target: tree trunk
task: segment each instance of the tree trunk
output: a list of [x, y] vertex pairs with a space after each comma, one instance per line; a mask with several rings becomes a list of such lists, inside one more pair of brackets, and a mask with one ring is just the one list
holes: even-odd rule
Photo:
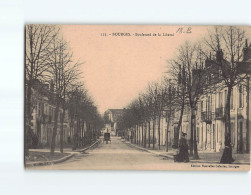
[[144, 148], [146, 148], [146, 141], [147, 127], [147, 122], [145, 122], [144, 127]]
[[230, 111], [230, 100], [232, 88], [229, 87], [228, 90], [226, 103], [225, 110], [225, 136], [228, 136], [228, 133], [231, 139], [230, 128], [231, 130]]
[[82, 143], [82, 147], [83, 146], [85, 145], [84, 140], [85, 135], [84, 128], [85, 121], [83, 121], [82, 126], [82, 141], [81, 139]]
[[70, 129], [71, 127], [70, 134], [70, 140], [71, 138], [70, 142], [72, 146], [72, 150], [74, 147], [74, 129], [73, 118], [71, 115], [70, 120]]
[[167, 123], [166, 136], [166, 152], [168, 152], [168, 142], [169, 136], [168, 138], [169, 134], [168, 136], [169, 130], [168, 132], [170, 123], [171, 117], [172, 112], [171, 114], [172, 111], [170, 106], [169, 108], [169, 114]]
[[194, 149], [193, 145], [194, 147], [194, 141], [193, 143], [194, 134], [193, 136], [194, 130], [193, 132], [194, 126], [193, 121], [195, 116], [193, 110], [194, 110], [192, 106], [189, 108], [191, 109], [190, 124], [190, 156], [193, 156], [193, 147]]
[[29, 156], [29, 150], [31, 139], [30, 134], [31, 136], [31, 114], [32, 116], [31, 109], [31, 92], [32, 94], [31, 85], [31, 81], [27, 81], [26, 79], [27, 85], [27, 92], [26, 96], [25, 119], [25, 123], [24, 140], [24, 152], [25, 156]]
[[90, 130], [91, 131], [90, 127], [90, 123], [89, 122], [87, 123], [88, 129], [87, 128], [88, 133], [87, 140], [87, 144], [91, 143], [90, 142], [91, 136]]
[[137, 125], [138, 129], [138, 145], [142, 144], [141, 143], [140, 136], [140, 124]]
[[[31, 31], [29, 31], [30, 50], [30, 56], [31, 60], [30, 67], [30, 71], [29, 80], [27, 81], [26, 75], [27, 67], [25, 67], [25, 82], [27, 85], [27, 94], [25, 94], [27, 99], [26, 100], [26, 105], [25, 116], [27, 121], [25, 121], [25, 125], [24, 140], [24, 152], [25, 156], [29, 156], [29, 149], [31, 141], [31, 119], [32, 113], [31, 104], [32, 86], [34, 70], [34, 61], [33, 46], [32, 48], [33, 43], [33, 39], [31, 35]], [[25, 91], [26, 93], [26, 90]]]
[[138, 144], [138, 125], [136, 125], [136, 144]]
[[150, 132], [150, 128], [151, 130], [150, 124], [151, 122], [149, 120], [148, 125], [148, 148], [150, 148], [151, 141]]
[[168, 133], [170, 120], [170, 115], [167, 120], [169, 121], [167, 121], [166, 134], [166, 152], [168, 152]]
[[135, 125], [135, 144], [137, 144], [137, 125]]
[[144, 132], [144, 128], [143, 125], [144, 127], [144, 122], [143, 121], [141, 126], [142, 128], [142, 145], [144, 148], [144, 133], [143, 130]]
[[155, 149], [155, 119], [153, 119], [153, 149]]
[[246, 152], [249, 153], [250, 151], [250, 135], [249, 130], [250, 132], [249, 127], [249, 111], [250, 113], [249, 108], [250, 104], [249, 100], [250, 96], [249, 92], [250, 94], [249, 80], [249, 76], [247, 79], [247, 106], [246, 111], [247, 109], [246, 116], [247, 114], [246, 126], [246, 130], [247, 128], [246, 133]]
[[77, 119], [77, 147], [80, 147], [81, 143], [80, 141], [81, 129], [80, 121], [80, 117], [78, 114]]
[[57, 132], [58, 120], [59, 105], [59, 101], [57, 97], [56, 99], [56, 107], [55, 112], [54, 125], [52, 139], [50, 151], [51, 155], [54, 155], [55, 145]]
[[221, 163], [232, 163], [233, 158], [232, 157], [232, 151], [231, 140], [230, 123], [230, 99], [231, 95], [232, 87], [228, 87], [227, 97], [226, 102], [224, 114], [225, 114], [225, 146], [221, 160]]
[[60, 152], [63, 153], [63, 147], [64, 143], [62, 142], [64, 142], [63, 137], [64, 139], [64, 129], [63, 129], [65, 114], [65, 108], [63, 105], [63, 111], [61, 119], [61, 123], [60, 134]]
[[194, 137], [194, 141], [193, 139], [194, 143], [194, 150], [193, 159], [199, 159], [198, 150], [197, 146], [197, 142], [196, 127], [196, 120], [195, 109], [192, 111], [193, 115], [193, 121], [190, 122], [194, 124], [192, 125], [193, 127]]
[[137, 137], [136, 124], [134, 129], [133, 127], [134, 137], [134, 144], [137, 144]]
[[161, 115], [160, 113], [158, 120], [158, 148], [160, 151], [160, 123], [161, 119]]
[[178, 125], [174, 132], [174, 141], [173, 148], [178, 148], [179, 139], [180, 129], [182, 122], [184, 110], [184, 99], [182, 103], [181, 110], [179, 120]]

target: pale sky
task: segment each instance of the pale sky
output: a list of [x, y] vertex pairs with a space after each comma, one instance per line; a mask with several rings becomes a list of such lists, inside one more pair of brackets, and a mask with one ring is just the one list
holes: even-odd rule
[[[192, 26], [191, 34], [183, 33], [179, 34], [175, 32], [181, 27], [183, 27], [183, 31], [189, 27], [184, 26], [168, 26], [126, 25], [76, 25], [66, 25], [62, 27], [63, 37], [68, 41], [75, 58], [81, 62], [85, 62], [81, 67], [84, 74], [84, 79], [86, 87], [93, 98], [97, 106], [100, 113], [102, 113], [106, 110], [112, 108], [123, 108], [142, 91], [146, 88], [148, 82], [160, 79], [163, 74], [166, 70], [167, 63], [166, 61], [172, 57], [176, 51], [176, 48], [186, 40], [196, 40], [201, 38], [207, 31], [207, 27]], [[101, 36], [101, 33], [111, 34], [116, 32], [127, 33], [131, 33], [131, 36]], [[134, 36], [135, 33], [152, 33], [151, 37]], [[163, 36], [164, 33], [174, 33], [174, 36]], [[153, 36], [153, 33], [160, 33], [162, 36]]]

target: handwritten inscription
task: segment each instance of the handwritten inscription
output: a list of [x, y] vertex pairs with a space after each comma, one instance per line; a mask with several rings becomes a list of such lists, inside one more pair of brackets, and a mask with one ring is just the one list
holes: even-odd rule
[[181, 27], [177, 29], [179, 30], [176, 31], [176, 33], [181, 34], [183, 33], [190, 34], [192, 33], [192, 27], [189, 27], [185, 28]]

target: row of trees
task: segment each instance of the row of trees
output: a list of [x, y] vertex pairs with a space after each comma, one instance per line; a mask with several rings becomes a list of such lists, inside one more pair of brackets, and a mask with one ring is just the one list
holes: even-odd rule
[[[201, 40], [197, 42], [193, 42], [187, 41], [177, 49], [176, 57], [168, 61], [168, 70], [161, 81], [149, 84], [146, 91], [138, 96], [138, 98], [133, 101], [128, 105], [127, 110], [122, 119], [124, 128], [136, 128], [136, 137], [139, 127], [148, 124], [148, 128], [147, 132], [142, 130], [142, 138], [141, 142], [142, 146], [146, 147], [146, 134], [148, 133], [148, 148], [151, 142], [155, 148], [155, 123], [158, 122], [158, 148], [160, 148], [160, 116], [165, 114], [167, 121], [167, 130], [166, 134], [168, 137], [168, 131], [171, 120], [175, 112], [179, 114], [179, 121], [176, 129], [175, 127], [173, 147], [177, 148], [184, 110], [185, 106], [188, 106], [191, 118], [190, 129], [190, 153], [195, 159], [199, 158], [197, 147], [196, 132], [196, 122], [195, 124], [197, 106], [201, 95], [215, 91], [218, 88], [227, 88], [227, 96], [225, 108], [225, 140], [231, 140], [230, 127], [230, 97], [233, 87], [241, 82], [248, 77], [248, 73], [247, 69], [241, 72], [238, 64], [243, 58], [243, 50], [247, 43], [245, 45], [246, 36], [244, 30], [240, 28], [231, 26], [229, 27], [216, 27], [213, 29], [209, 29], [208, 34]], [[152, 140], [150, 140], [150, 121], [153, 121], [152, 130], [153, 133]], [[230, 143], [225, 142], [225, 146], [230, 146]], [[166, 140], [166, 150], [168, 150], [168, 145]], [[211, 56], [211, 53], [215, 54], [215, 58]]]
[[[69, 115], [72, 120], [77, 118], [78, 122], [78, 130], [81, 126], [79, 120], [91, 123], [97, 128], [97, 124], [100, 125], [102, 120], [97, 111], [96, 107], [86, 91], [82, 82], [80, 82], [81, 76], [80, 63], [73, 60], [73, 55], [68, 44], [64, 39], [60, 27], [53, 25], [27, 25], [25, 34], [26, 38], [25, 60], [25, 142], [25, 155], [29, 155], [29, 141], [33, 132], [32, 132], [31, 127], [32, 113], [37, 103], [37, 99], [33, 89], [36, 81], [43, 83], [50, 83], [52, 88], [52, 97], [55, 108], [54, 117], [54, 124], [51, 143], [50, 144], [51, 154], [54, 154], [56, 137], [57, 133], [58, 125], [60, 122], [60, 151], [63, 152], [63, 135], [66, 110], [69, 110]], [[58, 122], [59, 109], [63, 109], [63, 112]], [[78, 135], [78, 131], [74, 133]]]
[[[138, 144], [142, 144], [142, 146], [151, 148], [150, 147], [152, 143], [153, 148], [155, 148], [156, 143], [155, 136], [157, 131], [158, 135], [158, 147], [160, 150], [160, 120], [163, 115], [167, 117], [168, 122], [167, 131], [169, 128], [170, 120], [172, 112], [174, 100], [176, 93], [172, 85], [171, 80], [165, 77], [164, 76], [161, 83], [154, 82], [149, 84], [147, 89], [145, 93], [141, 93], [138, 98], [133, 101], [129, 104], [122, 117], [121, 128], [126, 129], [131, 128], [135, 128], [135, 137], [134, 141]], [[151, 141], [150, 136], [151, 130], [152, 128], [152, 135], [153, 139]], [[145, 129], [141, 131], [142, 135], [139, 135], [140, 129]], [[142, 140], [139, 140], [138, 137], [142, 137]], [[166, 148], [168, 151], [168, 147], [166, 144]], [[155, 128], [157, 123], [157, 130]]]

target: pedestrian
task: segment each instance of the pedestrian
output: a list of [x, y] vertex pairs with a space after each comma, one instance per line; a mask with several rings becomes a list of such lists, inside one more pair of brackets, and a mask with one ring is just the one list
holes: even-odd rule
[[175, 156], [174, 161], [181, 162], [189, 162], [188, 146], [187, 142], [186, 137], [187, 134], [183, 132], [182, 131], [181, 138], [179, 141], [179, 151], [178, 155]]
[[68, 144], [71, 144], [71, 139], [69, 135], [67, 139]]
[[235, 161], [232, 157], [232, 147], [231, 142], [230, 135], [229, 133], [226, 137], [225, 142], [225, 148], [223, 154], [221, 158], [220, 163], [225, 164], [230, 164]]

